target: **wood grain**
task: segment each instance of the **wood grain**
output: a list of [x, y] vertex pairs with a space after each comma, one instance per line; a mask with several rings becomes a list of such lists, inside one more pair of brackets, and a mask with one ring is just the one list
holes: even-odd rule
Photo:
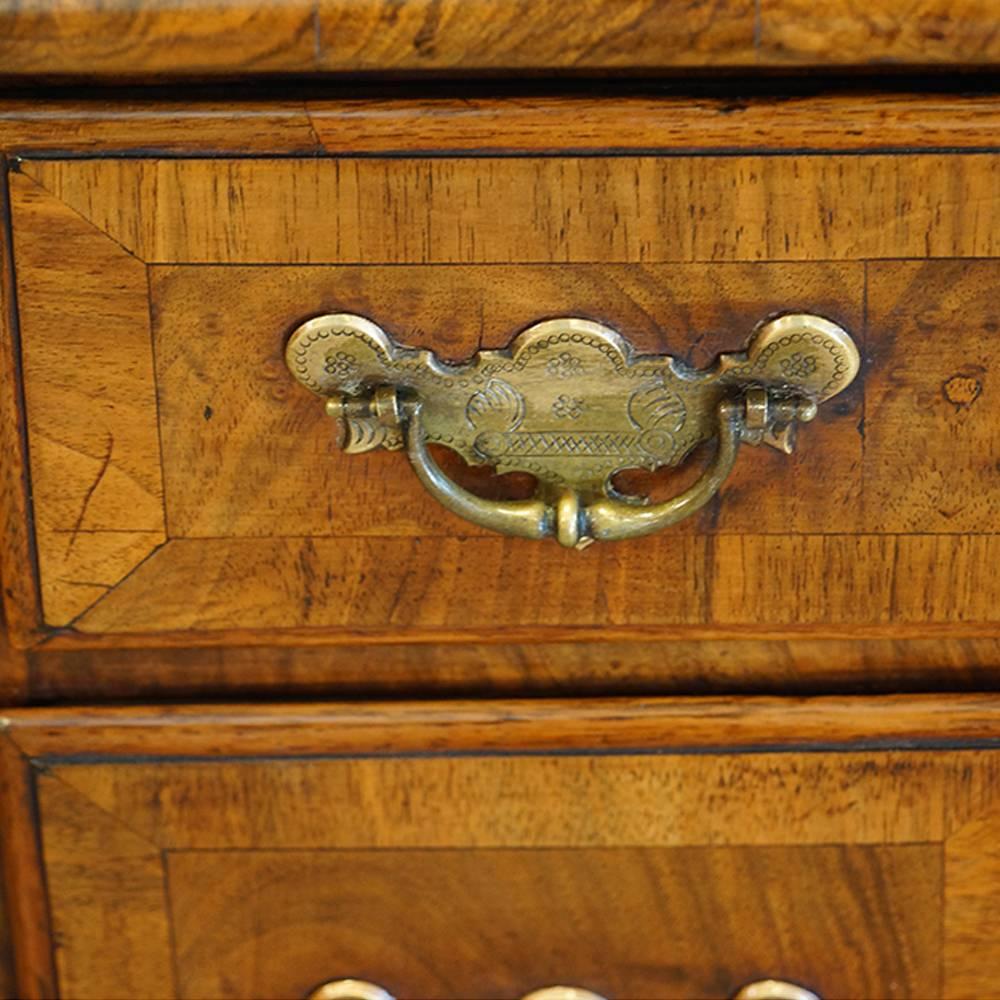
[[5, 4], [0, 10], [0, 54], [6, 75], [39, 74], [158, 76], [447, 69], [648, 67], [743, 62], [753, 59], [754, 9], [749, 0], [719, 0], [693, 9], [679, 0], [586, 0], [577, 17], [567, 20], [557, 2], [505, 3], [488, 0], [472, 6], [458, 2], [353, 3], [349, 0], [295, 1], [262, 9], [238, 0], [222, 0], [207, 10], [194, 4], [134, 4], [128, 2], [87, 10], [64, 3]]
[[253, 6], [242, 0], [218, 0], [207, 7], [193, 2], [136, 4], [130, 0], [86, 7], [67, 1], [7, 3], [0, 10], [0, 56], [5, 76], [56, 75], [142, 79], [299, 73], [421, 73], [447, 71], [646, 71], [704, 67], [868, 66], [995, 65], [1000, 55], [991, 0], [922, 0], [916, 6], [903, 0], [879, 0], [866, 4], [836, 0], [766, 0], [756, 7], [747, 0], [719, 0], [694, 6], [675, 0], [585, 0], [570, 19], [556, 0], [482, 0], [474, 5], [457, 0], [407, 0], [403, 2], [331, 0]]
[[989, 0], [920, 0], [912, 4], [901, 0], [828, 0], [818, 3], [807, 0], [761, 0], [760, 47], [778, 63], [786, 58], [791, 64], [858, 65], [858, 45], [867, 57], [883, 63], [912, 64], [966, 63], [975, 64], [994, 62], [1000, 55], [1000, 42], [995, 5]]
[[[43, 559], [42, 580], [83, 584], [72, 608], [48, 614], [51, 625], [74, 620], [81, 634], [51, 644], [97, 643], [105, 633], [162, 642], [303, 642], [489, 642], [499, 627], [508, 641], [601, 639], [996, 636], [995, 537], [989, 534], [993, 441], [988, 398], [967, 367], [988, 369], [995, 278], [991, 261], [927, 261], [915, 279], [912, 265], [888, 260], [859, 267], [855, 257], [991, 252], [998, 195], [994, 156], [948, 154], [906, 156], [287, 160], [36, 160], [23, 164], [41, 186], [16, 178], [26, 227], [36, 201], [77, 228], [76, 211], [145, 258], [240, 262], [264, 253], [282, 263], [360, 258], [365, 266], [278, 268], [156, 266], [150, 280], [171, 542], [160, 550], [156, 486], [128, 514], [151, 520], [146, 532], [99, 538], [84, 552], [81, 513], [97, 518], [102, 455], [92, 439], [101, 423], [74, 421], [88, 435], [89, 462], [76, 492], [42, 488], [35, 501], [86, 558], [74, 568]], [[578, 555], [485, 536], [436, 509], [392, 455], [349, 460], [334, 454], [320, 409], [309, 396], [292, 394], [279, 357], [283, 336], [310, 311], [341, 307], [406, 316], [405, 326], [383, 321], [395, 335], [460, 358], [481, 344], [498, 346], [534, 317], [538, 301], [632, 327], [641, 349], [665, 349], [702, 363], [762, 314], [781, 307], [822, 308], [861, 332], [875, 363], [873, 411], [856, 392], [826, 413], [793, 462], [771, 454], [749, 456], [717, 505], [678, 531], [651, 541]], [[671, 226], [683, 258], [748, 257], [755, 263], [664, 265]], [[149, 388], [136, 447], [148, 463], [155, 417]], [[948, 340], [950, 353], [909, 345], [924, 328]], [[499, 591], [487, 581], [508, 577], [516, 566], [521, 588]], [[940, 392], [953, 394], [911, 419], [909, 409]], [[840, 263], [771, 261], [822, 253]], [[58, 463], [33, 451], [44, 475]], [[922, 471], [919, 479], [898, 476], [900, 464]], [[813, 207], [793, 182], [818, 191]], [[142, 267], [114, 246], [127, 271]], [[938, 424], [952, 429], [928, 447]]]
[[763, 260], [851, 260], [908, 257], [987, 257], [1000, 253], [1000, 158], [971, 153], [849, 156], [545, 157], [460, 159], [236, 160], [40, 160], [24, 162], [23, 171], [143, 260], [155, 263], [476, 263], [752, 261]]
[[[179, 995], [248, 996], [300, 994], [297, 976], [358, 975], [335, 965], [337, 956], [365, 958], [391, 921], [394, 947], [376, 952], [393, 969], [436, 978], [434, 991], [390, 982], [401, 995], [470, 995], [457, 976], [494, 932], [508, 934], [493, 946], [497, 976], [532, 969], [549, 954], [562, 970], [587, 972], [621, 975], [627, 970], [666, 995], [726, 995], [735, 979], [796, 971], [830, 995], [969, 996], [993, 974], [992, 949], [983, 936], [996, 892], [987, 846], [996, 837], [1000, 784], [996, 736], [1000, 697], [902, 698], [469, 702], [21, 710], [10, 713], [7, 744], [24, 766], [37, 765], [45, 864], [8, 845], [8, 858], [51, 887], [63, 996], [173, 996], [169, 968], [177, 968]], [[674, 929], [660, 949], [683, 945], [677, 960], [649, 966], [634, 959], [647, 935], [665, 924]], [[448, 936], [448, 954], [414, 946], [450, 914], [462, 913], [463, 934]], [[519, 933], [554, 908], [577, 917], [545, 920], [522, 947]], [[431, 879], [449, 905], [436, 905], [430, 892], [399, 892]], [[616, 906], [638, 921], [638, 932], [622, 939]], [[581, 947], [594, 934], [606, 938], [605, 948]], [[783, 967], [749, 968], [769, 956]], [[518, 923], [519, 898], [532, 903]], [[619, 995], [648, 995], [625, 984]], [[420, 921], [421, 899], [434, 908]], [[410, 917], [392, 915], [406, 901]], [[707, 919], [716, 933], [697, 931]]]
[[238, 0], [213, 0], [211, 4], [135, 3], [126, 0], [90, 7], [61, 0], [55, 3], [44, 0], [11, 1], [0, 8], [0, 60], [4, 75], [66, 74], [84, 76], [203, 75], [240, 72], [266, 73], [299, 71], [313, 63], [316, 43], [314, 3], [303, 0], [264, 5]]
[[[44, 150], [75, 154], [117, 152], [139, 149], [168, 153], [190, 153], [225, 150], [234, 154], [277, 152], [291, 154], [314, 153], [322, 150], [302, 102], [277, 100], [212, 102], [171, 99], [138, 99], [120, 96], [102, 101], [0, 99], [0, 148], [16, 156]], [[973, 110], [968, 118], [972, 133], [979, 113]]]
[[[927, 636], [934, 634], [990, 636], [996, 632], [997, 580], [993, 570], [1000, 548], [997, 536], [724, 535], [717, 537], [667, 534], [646, 542], [601, 548], [581, 559], [578, 553], [506, 538], [178, 539], [161, 548], [75, 623], [80, 632], [137, 634], [198, 631], [230, 642], [257, 630], [287, 631], [293, 623], [303, 627], [285, 641], [305, 641], [304, 631], [317, 629], [319, 642], [348, 642], [367, 639], [479, 642], [504, 629], [507, 641], [582, 639], [597, 629], [596, 638], [846, 637]], [[492, 586], [513, 572], [521, 583], [516, 591]]]
[[[829, 756], [812, 753], [725, 755], [550, 755], [473, 757], [455, 760], [433, 757], [342, 760], [185, 764], [138, 763], [124, 767], [81, 763], [56, 770], [57, 776], [134, 831], [168, 850], [539, 848], [811, 845], [913, 843], [942, 840], [957, 821], [943, 809], [948, 789], [964, 773], [967, 753], [986, 754], [995, 792], [996, 768], [988, 750], [950, 755], [882, 752]], [[737, 785], [738, 794], [718, 793]]]
[[[869, 264], [868, 321], [873, 335], [869, 343], [871, 371], [867, 383], [865, 401], [865, 522], [880, 530], [925, 532], [946, 531], [978, 531], [995, 522], [1000, 511], [1000, 429], [1000, 408], [991, 377], [1000, 359], [996, 344], [1000, 321], [1000, 262], [993, 260], [966, 264], [909, 262]], [[904, 462], [906, 476], [894, 474]]]
[[104, 645], [93, 649], [44, 647], [29, 654], [29, 696], [34, 703], [93, 701], [97, 697], [117, 700], [279, 696], [306, 698], [352, 696], [364, 697], [461, 696], [664, 694], [676, 693], [803, 694], [826, 692], [982, 691], [995, 687], [1000, 653], [1000, 640], [987, 638], [846, 640], [842, 639], [653, 641], [516, 642], [494, 633], [489, 643], [300, 645], [276, 644], [274, 635], [265, 636], [271, 645], [192, 646], [117, 648]]
[[[892, 847], [748, 847], [515, 850], [171, 852], [168, 859], [181, 997], [305, 996], [315, 983], [347, 973], [390, 985], [399, 996], [501, 998], [519, 996], [541, 983], [571, 981], [612, 997], [729, 997], [764, 968], [833, 996], [928, 997], [939, 992], [937, 908], [941, 889], [940, 849], [931, 845]], [[860, 925], [867, 931], [860, 942], [853, 930]]]
[[[878, 238], [886, 255], [953, 253], [958, 242], [990, 251], [990, 211], [1000, 203], [989, 155], [963, 156], [576, 158], [291, 161], [273, 160], [37, 160], [24, 167], [87, 217], [145, 257], [243, 261], [260, 251], [299, 268], [154, 266], [150, 284], [171, 541], [75, 621], [84, 635], [208, 636], [220, 644], [288, 629], [282, 641], [442, 641], [478, 643], [502, 626], [509, 641], [637, 638], [974, 635], [995, 637], [996, 551], [990, 525], [993, 436], [988, 403], [978, 404], [966, 367], [988, 368], [995, 267], [988, 261], [927, 261], [919, 279], [925, 298], [909, 293], [912, 265], [897, 262], [851, 263], [658, 264], [657, 241], [673, 223], [692, 254], [722, 257], [759, 224], [760, 244], [747, 255], [796, 257], [803, 232], [831, 257], [864, 256]], [[819, 309], [856, 330], [878, 366], [872, 421], [887, 398], [885, 431], [870, 424], [861, 386], [825, 413], [792, 462], [775, 454], [749, 455], [717, 504], [675, 533], [582, 556], [486, 536], [436, 508], [393, 455], [348, 459], [335, 453], [322, 411], [308, 395], [293, 393], [279, 354], [287, 331], [315, 310], [349, 308], [376, 316], [401, 340], [435, 346], [448, 358], [467, 357], [478, 345], [499, 346], [538, 315], [539, 302], [625, 327], [643, 350], [669, 350], [702, 365], [766, 313], [783, 308]], [[957, 396], [945, 418], [972, 392], [975, 415], [957, 420], [937, 452], [925, 443], [938, 417], [909, 421], [910, 396], [884, 388], [907, 381], [922, 398], [943, 380]], [[686, 227], [664, 206], [673, 169], [726, 179], [739, 203], [685, 209]], [[818, 202], [883, 208], [877, 234], [824, 208], [812, 222], [792, 181], [819, 182]], [[925, 468], [936, 453], [949, 496], [898, 474], [898, 467]], [[364, 258], [364, 266], [310, 267], [312, 234], [335, 260]], [[949, 341], [951, 353], [908, 347], [915, 325]], [[482, 584], [512, 573], [523, 574], [516, 593]], [[545, 261], [536, 265], [499, 263], [523, 255]], [[508, 206], [528, 203], [531, 211], [518, 219]], [[580, 256], [608, 263], [565, 263]], [[595, 216], [593, 198], [611, 210]]]
[[764, 149], [804, 152], [996, 149], [1000, 117], [1000, 99], [991, 93], [895, 93], [862, 87], [795, 98], [788, 93], [694, 98], [681, 95], [632, 96], [627, 94], [490, 97], [481, 96], [418, 98], [388, 97], [254, 101], [241, 99], [184, 101], [123, 96], [106, 101], [0, 99], [0, 147], [13, 155], [100, 153], [176, 154], [181, 153], [387, 154], [498, 153], [759, 152]]
[[16, 991], [16, 982], [13, 963], [13, 944], [9, 919], [7, 915], [6, 892], [0, 886], [0, 996], [5, 1000], [17, 1000]]
[[0, 722], [0, 849], [6, 910], [13, 946], [13, 966], [17, 987], [16, 996], [22, 1000], [43, 1000], [56, 995], [56, 978], [43, 863], [41, 857], [40, 836], [34, 783], [35, 772], [31, 762], [10, 737], [10, 724], [3, 718]]
[[253, 756], [290, 757], [344, 753], [380, 754], [459, 751], [627, 749], [724, 750], [820, 745], [841, 748], [994, 745], [998, 738], [1000, 694], [944, 694], [866, 697], [763, 698], [675, 698], [548, 699], [426, 702], [402, 701], [364, 703], [119, 706], [16, 709], [7, 713], [9, 735], [28, 757], [52, 758], [68, 753], [91, 757]]
[[[1000, 948], [995, 935], [985, 932], [1000, 916], [1000, 899], [995, 889], [1000, 882], [1000, 853], [997, 849], [997, 832], [1000, 827], [1000, 815], [994, 809], [971, 820], [947, 841], [944, 857], [945, 891], [955, 904], [945, 911], [943, 962], [949, 998], [970, 1000], [987, 995], [995, 988], [996, 971], [1000, 966]], [[969, 954], [981, 955], [981, 962], [969, 962]]]
[[22, 704], [28, 699], [31, 682], [28, 655], [24, 649], [15, 649], [11, 644], [2, 604], [0, 604], [0, 705]]
[[26, 438], [15, 281], [11, 240], [12, 225], [8, 180], [8, 160], [0, 155], [0, 453], [3, 457], [0, 467], [0, 575], [3, 585], [0, 622], [5, 638], [0, 642], [2, 669], [0, 679], [0, 690], [13, 699], [23, 690], [26, 670], [24, 662], [12, 648], [11, 639], [24, 646], [37, 639], [42, 617], [31, 524], [30, 489], [26, 455]]
[[[306, 107], [317, 136], [329, 154], [365, 153], [388, 154], [431, 152], [517, 153], [700, 151], [720, 152], [774, 150], [819, 151], [993, 147], [997, 142], [1000, 101], [994, 96], [894, 94], [872, 90], [810, 96], [687, 98], [680, 96], [632, 97], [530, 96], [513, 100], [478, 98], [464, 99], [307, 101]], [[15, 142], [54, 142], [40, 121], [33, 132], [16, 133], [17, 111], [12, 109], [9, 128]], [[5, 122], [0, 110], [0, 137]]]
[[44, 845], [44, 861], [50, 901], [60, 997], [100, 1000], [131, 1000], [139, 996], [153, 996], [147, 992], [154, 983], [157, 996], [174, 996], [168, 949], [169, 937], [163, 866], [158, 848], [131, 831], [118, 817], [109, 816], [56, 778], [43, 774], [37, 779]]
[[[151, 293], [169, 536], [174, 537], [392, 535], [396, 536], [487, 535], [485, 530], [461, 524], [432, 499], [397, 455], [346, 456], [333, 445], [334, 429], [314, 398], [290, 384], [283, 358], [285, 334], [311, 313], [349, 311], [382, 321], [399, 342], [434, 346], [441, 357], [462, 361], [481, 348], [499, 348], [542, 315], [575, 315], [606, 323], [626, 335], [640, 352], [671, 353], [698, 367], [709, 366], [719, 352], [741, 350], [750, 331], [766, 316], [797, 307], [821, 313], [862, 337], [864, 269], [858, 264], [761, 264], [753, 265], [579, 265], [436, 267], [156, 267], [151, 270]], [[827, 529], [848, 520], [864, 531], [859, 502], [862, 439], [855, 429], [860, 417], [860, 390], [850, 390], [810, 428], [794, 458], [764, 448], [744, 457], [725, 489], [736, 501], [686, 522], [680, 531], [787, 533]], [[653, 488], [665, 497], [682, 489], [675, 477], [659, 476]], [[450, 469], [460, 481], [469, 475], [456, 460]], [[835, 481], [824, 475], [831, 464], [841, 470]], [[489, 489], [490, 476], [469, 486]]]
[[45, 620], [52, 625], [64, 625], [104, 594], [164, 540], [162, 490], [145, 272], [139, 262], [23, 175], [11, 177], [16, 235], [15, 256], [20, 275], [19, 302], [35, 529]]
[[460, 0], [410, 0], [404, 3], [352, 3], [341, 0], [318, 0], [319, 32], [317, 68], [330, 71], [361, 70], [489, 69], [493, 70], [622, 68], [627, 69], [743, 63], [754, 60], [754, 6], [747, 0], [715, 0], [695, 7], [677, 0], [580, 0], [571, 19], [553, 0], [517, 0], [505, 3], [490, 0], [470, 6]]

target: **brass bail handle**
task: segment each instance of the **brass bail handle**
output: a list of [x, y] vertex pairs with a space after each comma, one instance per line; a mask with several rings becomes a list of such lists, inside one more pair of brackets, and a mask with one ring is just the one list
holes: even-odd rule
[[[665, 528], [696, 512], [717, 494], [733, 467], [741, 444], [766, 444], [788, 453], [794, 449], [798, 424], [813, 420], [821, 403], [846, 388], [860, 369], [859, 353], [848, 333], [828, 318], [796, 312], [767, 321], [756, 329], [745, 352], [720, 355], [709, 369], [695, 370], [668, 356], [637, 356], [628, 342], [613, 330], [588, 320], [571, 318], [544, 321], [522, 332], [506, 351], [482, 351], [464, 365], [444, 364], [430, 351], [401, 347], [372, 321], [349, 313], [322, 316], [304, 323], [291, 335], [285, 356], [290, 369], [301, 384], [327, 399], [327, 412], [341, 424], [343, 450], [355, 454], [379, 448], [405, 450], [420, 482], [449, 510], [472, 522], [504, 534], [536, 539], [554, 537], [565, 547], [584, 548], [590, 543], [639, 537]], [[448, 478], [427, 449], [430, 443], [446, 444], [469, 462], [493, 465], [499, 472], [528, 471], [539, 481], [535, 497], [520, 502], [482, 499]], [[631, 468], [653, 469], [680, 464], [699, 443], [715, 440], [714, 458], [696, 483], [669, 501], [653, 504], [645, 497], [620, 495], [611, 483], [615, 472]]]

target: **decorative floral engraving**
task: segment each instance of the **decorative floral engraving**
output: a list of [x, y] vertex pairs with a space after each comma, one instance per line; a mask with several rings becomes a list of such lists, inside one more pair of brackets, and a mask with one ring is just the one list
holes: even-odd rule
[[576, 420], [584, 413], [584, 400], [580, 398], [572, 397], [562, 394], [552, 404], [552, 412], [555, 417], [561, 419]]
[[815, 372], [818, 366], [818, 358], [812, 354], [804, 354], [800, 352], [795, 352], [790, 356], [779, 361], [783, 376], [790, 378], [799, 378], [808, 376]]
[[549, 360], [546, 366], [546, 372], [554, 378], [565, 379], [582, 376], [584, 370], [582, 361], [567, 351], [563, 351], [556, 357]]
[[345, 351], [336, 351], [330, 350], [325, 356], [324, 370], [329, 375], [340, 380], [349, 380], [357, 374], [359, 367], [357, 360]]

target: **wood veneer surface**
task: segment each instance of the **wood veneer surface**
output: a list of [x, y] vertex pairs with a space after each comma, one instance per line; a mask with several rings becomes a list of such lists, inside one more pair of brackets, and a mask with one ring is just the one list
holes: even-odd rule
[[317, 73], [405, 73], [547, 71], [643, 71], [718, 68], [860, 66], [882, 70], [887, 66], [991, 66], [1000, 54], [994, 5], [988, 0], [875, 0], [866, 4], [836, 0], [718, 0], [696, 6], [676, 0], [582, 0], [569, 18], [559, 0], [402, 0], [301, 0], [263, 5], [237, 0], [220, 0], [208, 6], [192, 2], [81, 4], [60, 0], [6, 1], [0, 9], [0, 64], [6, 77], [66, 75], [89, 78], [169, 78]]
[[[759, 974], [789, 975], [831, 996], [970, 997], [988, 995], [1000, 958], [992, 928], [1000, 910], [991, 851], [1000, 815], [996, 696], [820, 699], [646, 700], [196, 706], [11, 711], [3, 734], [4, 822], [12, 832], [37, 804], [42, 840], [5, 837], [7, 872], [19, 872], [13, 917], [23, 997], [67, 997], [300, 995], [320, 980], [359, 971], [407, 996], [506, 996], [531, 987], [521, 977], [554, 971], [636, 997], [723, 996]], [[530, 913], [572, 912], [572, 935], [560, 920], [543, 921], [532, 935]], [[402, 886], [413, 908], [391, 920]], [[461, 929], [440, 933], [448, 914], [461, 914]]]
[[[11, 700], [251, 691], [597, 691], [891, 689], [993, 686], [997, 661], [993, 391], [998, 176], [990, 146], [999, 119], [993, 98], [841, 95], [783, 103], [754, 100], [735, 110], [709, 100], [366, 101], [244, 106], [230, 119], [222, 107], [6, 103], [0, 111], [0, 142], [21, 155], [10, 178], [20, 297], [7, 296], [23, 342], [28, 410], [10, 409], [4, 487], [7, 613], [15, 646], [5, 670]], [[760, 317], [793, 304], [829, 313], [858, 335], [868, 362], [859, 384], [809, 428], [794, 459], [747, 450], [718, 507], [653, 541], [576, 555], [491, 537], [437, 509], [396, 456], [341, 457], [333, 448], [320, 408], [291, 384], [279, 358], [283, 336], [308, 312], [344, 306], [371, 314], [402, 339], [426, 341], [451, 358], [499, 345], [536, 317], [540, 302], [553, 311], [585, 311], [630, 335], [643, 350], [669, 350], [700, 364], [738, 344]], [[476, 586], [517, 569], [518, 589]], [[18, 433], [25, 422], [34, 442], [27, 467]], [[296, 158], [316, 150], [379, 155]], [[55, 155], [66, 140], [89, 159]], [[667, 494], [691, 470], [653, 488]], [[25, 475], [32, 473], [33, 541]], [[426, 157], [428, 148], [476, 155]]]

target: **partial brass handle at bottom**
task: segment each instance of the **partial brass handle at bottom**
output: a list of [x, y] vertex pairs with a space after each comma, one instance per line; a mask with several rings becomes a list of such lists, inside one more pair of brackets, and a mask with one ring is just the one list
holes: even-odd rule
[[[353, 979], [340, 979], [324, 983], [309, 994], [306, 1000], [395, 1000], [388, 992], [371, 982]], [[732, 1000], [820, 1000], [819, 996], [806, 988], [787, 981], [768, 979], [747, 984], [734, 995]], [[521, 1000], [606, 1000], [601, 995], [580, 987], [558, 985], [537, 989], [522, 997]]]
[[787, 981], [772, 979], [767, 979], [748, 983], [733, 996], [732, 1000], [822, 1000], [817, 994], [802, 986]]
[[368, 981], [355, 979], [341, 979], [325, 982], [308, 994], [305, 1000], [396, 1000], [393, 996], [381, 987]]
[[589, 990], [577, 987], [557, 985], [538, 989], [522, 997], [521, 1000], [606, 1000], [606, 998]]
[[[572, 318], [543, 321], [520, 334], [507, 351], [482, 351], [464, 365], [447, 365], [428, 351], [401, 347], [370, 320], [350, 314], [323, 315], [300, 326], [289, 340], [285, 358], [297, 380], [327, 400], [327, 412], [341, 423], [345, 452], [404, 448], [420, 481], [448, 509], [474, 523], [505, 534], [534, 539], [554, 537], [564, 546], [582, 548], [592, 542], [640, 537], [674, 524], [703, 507], [718, 492], [734, 465], [740, 444], [767, 444], [786, 452], [794, 450], [797, 424], [814, 419], [818, 404], [843, 390], [855, 377], [861, 361], [851, 337], [830, 319], [799, 312], [772, 319], [757, 328], [745, 353], [720, 355], [709, 369], [695, 370], [668, 356], [638, 356], [618, 333], [592, 321]], [[428, 443], [444, 444], [470, 462], [533, 474], [539, 485], [534, 499], [522, 501], [493, 501], [476, 496], [447, 477], [429, 453]], [[716, 440], [715, 457], [698, 482], [664, 504], [618, 494], [611, 479], [619, 470], [679, 465], [700, 442]]]

